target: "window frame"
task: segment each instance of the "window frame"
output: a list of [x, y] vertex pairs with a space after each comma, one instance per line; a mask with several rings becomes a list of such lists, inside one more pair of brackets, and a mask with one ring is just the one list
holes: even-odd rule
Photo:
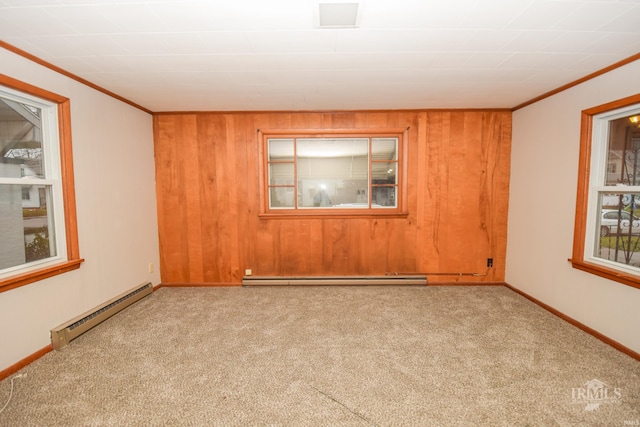
[[[634, 272], [621, 266], [617, 267], [613, 262], [599, 262], [596, 257], [588, 254], [593, 252], [594, 246], [594, 220], [601, 208], [597, 197], [593, 197], [594, 191], [597, 195], [596, 185], [592, 184], [592, 176], [607, 171], [607, 157], [602, 144], [608, 144], [608, 140], [594, 145], [594, 137], [597, 130], [594, 125], [594, 119], [601, 115], [608, 114], [612, 115], [621, 110], [640, 104], [640, 93], [591, 108], [582, 111], [581, 118], [580, 143], [580, 149], [578, 171], [578, 180], [574, 229], [573, 253], [570, 262], [574, 268], [636, 288], [640, 288], [640, 272]], [[635, 192], [637, 187], [626, 187], [631, 192]]]
[[[274, 129], [262, 130], [258, 129], [259, 161], [260, 208], [259, 217], [264, 219], [293, 218], [338, 218], [361, 217], [407, 217], [407, 163], [408, 135], [409, 127], [405, 128], [384, 128], [334, 129]], [[292, 209], [282, 208], [272, 209], [269, 205], [269, 196], [268, 139], [273, 138], [359, 138], [367, 138], [392, 137], [398, 139], [397, 156], [397, 198], [396, 207], [372, 208], [314, 208]], [[369, 181], [368, 189], [373, 185]]]
[[55, 104], [57, 109], [57, 122], [58, 144], [54, 149], [58, 151], [60, 163], [59, 174], [62, 206], [53, 208], [62, 210], [64, 218], [63, 224], [59, 229], [65, 233], [55, 237], [63, 241], [62, 245], [66, 248], [66, 254], [62, 254], [62, 259], [52, 263], [45, 263], [45, 266], [35, 265], [31, 268], [21, 269], [14, 274], [0, 279], [0, 292], [6, 291], [74, 270], [79, 268], [84, 259], [80, 258], [78, 241], [76, 207], [74, 183], [70, 111], [70, 99], [5, 75], [0, 73], [0, 86]]

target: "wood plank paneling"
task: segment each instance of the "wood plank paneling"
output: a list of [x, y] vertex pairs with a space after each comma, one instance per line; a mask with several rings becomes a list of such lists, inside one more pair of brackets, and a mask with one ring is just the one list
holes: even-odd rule
[[[157, 141], [165, 141], [161, 144], [155, 144], [156, 186], [158, 209], [159, 237], [161, 247], [160, 258], [161, 277], [171, 277], [174, 282], [192, 282], [191, 276], [188, 245], [189, 237], [187, 226], [187, 216], [190, 210], [186, 202], [188, 192], [195, 191], [185, 187], [186, 181], [185, 152], [181, 150], [182, 141], [197, 141], [196, 124], [196, 117], [191, 114], [172, 117], [155, 116], [154, 121], [154, 136]], [[197, 148], [198, 144], [190, 144]]]
[[[308, 112], [163, 114], [154, 116], [154, 127], [162, 282], [167, 283], [240, 284], [245, 269], [251, 268], [254, 275], [304, 276], [309, 275], [382, 275], [390, 273], [486, 273], [486, 258], [494, 258], [495, 267], [485, 276], [433, 275], [429, 281], [445, 282], [464, 281], [491, 282], [504, 281], [511, 136], [511, 113], [502, 111], [455, 111]], [[342, 129], [377, 128], [409, 128], [407, 145], [407, 218], [318, 218], [260, 219], [260, 166], [258, 129]]]

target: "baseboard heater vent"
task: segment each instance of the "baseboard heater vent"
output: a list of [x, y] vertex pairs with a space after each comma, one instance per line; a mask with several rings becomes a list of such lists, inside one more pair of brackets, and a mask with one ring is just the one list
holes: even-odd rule
[[110, 300], [90, 310], [51, 330], [51, 335], [52, 345], [54, 349], [59, 349], [65, 346], [71, 341], [90, 329], [153, 292], [153, 287], [151, 283], [145, 283]]
[[375, 286], [388, 285], [427, 285], [427, 277], [424, 275], [407, 275], [403, 276], [395, 275], [389, 276], [317, 276], [295, 277], [269, 276], [244, 276], [242, 282], [243, 286], [287, 286], [310, 285], [314, 286], [335, 285], [341, 286], [356, 285], [366, 286], [367, 285]]

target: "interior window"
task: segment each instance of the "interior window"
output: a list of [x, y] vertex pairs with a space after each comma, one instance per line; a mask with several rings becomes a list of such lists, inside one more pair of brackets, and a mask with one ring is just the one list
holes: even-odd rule
[[400, 182], [402, 134], [314, 135], [271, 135], [265, 132], [264, 136], [265, 166], [267, 176], [265, 188], [266, 211], [277, 212], [286, 212], [322, 211], [327, 214], [352, 210], [371, 211], [398, 210], [401, 195]]

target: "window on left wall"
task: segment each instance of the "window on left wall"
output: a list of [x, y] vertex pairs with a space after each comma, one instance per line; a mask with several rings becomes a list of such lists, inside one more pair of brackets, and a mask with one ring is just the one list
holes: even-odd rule
[[4, 291], [78, 268], [81, 262], [78, 251], [70, 135], [69, 100], [49, 92], [0, 75], [0, 236], [0, 292]]

